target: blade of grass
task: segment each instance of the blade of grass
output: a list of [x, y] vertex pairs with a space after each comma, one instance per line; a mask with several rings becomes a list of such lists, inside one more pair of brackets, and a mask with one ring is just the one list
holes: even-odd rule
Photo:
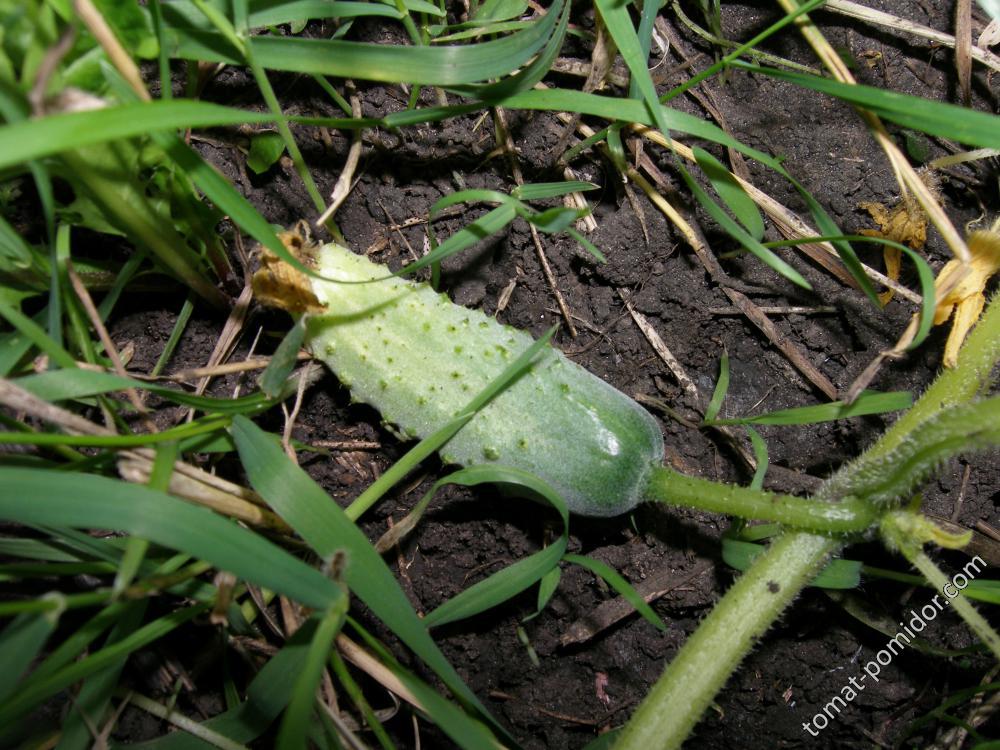
[[563, 556], [568, 542], [568, 512], [562, 499], [544, 481], [523, 471], [509, 467], [491, 465], [469, 467], [446, 477], [440, 484], [457, 484], [463, 486], [472, 486], [483, 483], [500, 483], [525, 489], [545, 499], [559, 512], [563, 522], [563, 534], [544, 549], [507, 567], [470, 587], [443, 603], [425, 616], [424, 621], [428, 627], [434, 627], [473, 616], [504, 602], [535, 584], [556, 567]]
[[0, 668], [5, 677], [0, 683], [0, 704], [5, 703], [17, 689], [23, 677], [41, 651], [60, 619], [61, 611], [57, 609], [43, 614], [25, 614], [19, 616], [9, 623], [0, 635]]
[[350, 589], [416, 654], [436, 673], [455, 695], [487, 716], [488, 712], [469, 689], [429, 636], [425, 626], [415, 613], [392, 573], [362, 533], [345, 514], [313, 480], [287, 457], [275, 437], [262, 431], [246, 418], [238, 416], [234, 419], [232, 431], [243, 465], [254, 488], [283, 519], [296, 530], [317, 554], [324, 557], [345, 549], [352, 563], [345, 572], [345, 581]]
[[160, 130], [164, 130], [273, 122], [273, 117], [268, 114], [248, 112], [205, 102], [183, 99], [127, 104], [95, 110], [51, 115], [0, 127], [0, 169], [8, 168], [27, 161], [86, 146], [144, 135]]
[[0, 518], [23, 524], [119, 529], [205, 560], [240, 577], [279, 592], [307, 606], [324, 609], [342, 595], [341, 590], [320, 573], [268, 541], [209, 511], [148, 488], [90, 474], [68, 474], [55, 471], [0, 467]]
[[736, 218], [753, 238], [759, 241], [763, 238], [765, 228], [760, 210], [726, 167], [709, 153], [703, 149], [696, 147], [693, 150], [697, 163], [708, 178], [720, 197]]
[[746, 249], [778, 273], [804, 289], [812, 290], [811, 284], [795, 269], [755, 239], [724, 212], [711, 198], [686, 169], [680, 168], [681, 175], [688, 188], [695, 196], [698, 201], [709, 214], [728, 234], [739, 242]]
[[[860, 586], [860, 572], [863, 564], [858, 560], [835, 559], [829, 562], [812, 580], [808, 585], [813, 587], [835, 589], [851, 589]], [[766, 546], [724, 536], [722, 540], [722, 556], [725, 563], [736, 570], [746, 571], [765, 550]]]
[[[258, 36], [249, 41], [254, 59], [263, 69], [324, 75], [342, 78], [437, 86], [462, 85], [501, 77], [521, 67], [542, 50], [556, 28], [564, 0], [557, 0], [545, 15], [528, 28], [501, 39], [472, 45], [443, 47], [417, 46], [412, 47], [370, 43], [288, 37]], [[170, 18], [165, 34], [172, 57], [237, 64], [242, 62], [236, 50], [221, 34], [204, 32], [194, 35], [172, 27]]]
[[749, 487], [754, 490], [761, 490], [763, 487], [763, 482], [769, 463], [769, 454], [766, 442], [760, 434], [751, 427], [747, 427], [747, 432], [750, 439], [757, 465]]
[[347, 609], [347, 595], [320, 617], [317, 618], [317, 626], [300, 672], [296, 679], [289, 705], [282, 720], [276, 742], [277, 750], [296, 750], [307, 747], [307, 736], [317, 692], [323, 674], [333, 641], [343, 625]]
[[44, 329], [33, 320], [5, 302], [0, 301], [0, 315], [11, 325], [28, 341], [44, 353], [48, 355], [53, 362], [61, 367], [75, 370], [77, 367], [75, 358], [47, 334]]
[[984, 148], [1000, 149], [1000, 119], [995, 115], [921, 97], [860, 85], [845, 84], [827, 78], [812, 76], [738, 62], [733, 62], [734, 66], [791, 82], [799, 86], [821, 92], [863, 107], [885, 119], [921, 132]]
[[704, 422], [711, 422], [719, 413], [729, 387], [730, 377], [730, 372], [728, 352], [724, 349], [720, 360], [719, 375], [711, 398], [704, 414]]
[[[82, 398], [134, 388], [148, 391], [173, 402], [209, 413], [220, 414], [255, 413], [271, 407], [275, 403], [266, 398], [262, 392], [234, 399], [226, 399], [192, 395], [182, 391], [148, 382], [125, 378], [111, 373], [75, 368], [25, 376], [13, 381], [20, 387], [47, 401], [59, 401]], [[294, 380], [291, 385], [287, 384], [280, 395], [286, 397], [295, 390]]]
[[[493, 736], [485, 725], [463, 712], [456, 706], [400, 665], [396, 659], [382, 647], [378, 641], [352, 621], [352, 624], [368, 646], [403, 684], [430, 716], [434, 718], [438, 725], [458, 746], [467, 750], [504, 750], [504, 746]], [[516, 742], [504, 735], [511, 747], [516, 747]]]
[[667, 631], [667, 626], [637, 591], [615, 570], [604, 562], [587, 556], [572, 554], [566, 554], [563, 559], [567, 562], [578, 565], [588, 570], [601, 578], [636, 609], [649, 623], [662, 632]]
[[[295, 682], [304, 667], [315, 630], [315, 622], [309, 619], [277, 653], [267, 661], [250, 683], [246, 691], [246, 699], [234, 708], [203, 722], [205, 727], [236, 742], [249, 743], [261, 736], [290, 701]], [[183, 732], [172, 732], [159, 738], [138, 744], [144, 750], [206, 750], [210, 747], [196, 738]]]
[[554, 335], [557, 327], [553, 327], [523, 352], [480, 392], [474, 396], [462, 411], [453, 420], [422, 440], [403, 457], [385, 472], [357, 498], [350, 505], [345, 512], [348, 518], [355, 521], [392, 487], [411, 471], [416, 465], [441, 447], [480, 410], [528, 368], [535, 357]]
[[284, 390], [284, 386], [288, 378], [297, 362], [298, 353], [302, 346], [304, 341], [308, 316], [301, 316], [282, 340], [259, 379], [260, 389], [271, 399], [277, 399]]
[[[70, 711], [63, 721], [61, 736], [55, 750], [86, 750], [93, 745], [92, 727], [100, 725], [109, 705], [112, 695], [129, 656], [123, 655], [92, 674], [84, 681], [72, 704]], [[148, 606], [148, 601], [129, 602], [122, 616], [109, 633], [103, 648], [114, 646], [136, 631], [141, 624]]]
[[163, 637], [208, 609], [209, 605], [200, 604], [172, 612], [137, 629], [113, 644], [109, 645], [41, 680], [31, 679], [19, 690], [17, 694], [0, 707], [0, 737], [12, 728], [15, 719], [47, 699], [78, 681], [96, 673], [136, 650]]
[[869, 391], [864, 393], [852, 403], [847, 405], [839, 401], [824, 404], [780, 410], [757, 416], [733, 419], [715, 420], [707, 423], [717, 425], [745, 425], [749, 424], [768, 425], [797, 425], [812, 424], [906, 409], [912, 405], [912, 395], [908, 392], [894, 392], [882, 393]]

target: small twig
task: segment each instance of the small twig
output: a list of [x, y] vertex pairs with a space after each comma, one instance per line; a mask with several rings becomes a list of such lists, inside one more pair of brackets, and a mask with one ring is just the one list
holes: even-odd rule
[[[72, 286], [100, 340], [104, 349], [114, 368], [116, 374], [124, 378], [128, 378], [128, 374], [116, 348], [87, 289], [73, 267], [72, 261], [67, 260], [66, 265], [67, 275]], [[159, 432], [139, 394], [135, 388], [129, 387], [124, 390], [130, 402], [141, 416], [144, 424], [150, 432]]]
[[[769, 216], [783, 236], [789, 239], [796, 239], [820, 236], [819, 232], [782, 204], [737, 175], [730, 172], [750, 197]], [[840, 259], [836, 251], [829, 242], [801, 244], [797, 247], [848, 286], [857, 286]], [[921, 305], [922, 297], [898, 282], [889, 278], [880, 272], [861, 263], [861, 268], [870, 279], [892, 290], [897, 294], [917, 305]], [[685, 145], [675, 140], [665, 138], [662, 134], [643, 125], [635, 125], [632, 129], [651, 141], [672, 149], [689, 162], [695, 162], [693, 151]], [[643, 169], [649, 172], [652, 164], [643, 163]]]
[[90, 0], [74, 0], [74, 7], [78, 15], [104, 50], [111, 62], [142, 101], [153, 101], [143, 81], [138, 67], [119, 41], [101, 13]]
[[[796, 314], [803, 315], [836, 314], [838, 311], [836, 307], [830, 306], [758, 306], [758, 309], [762, 312], [769, 315], [791, 315]], [[742, 311], [736, 308], [711, 307], [705, 309], [708, 313], [721, 316], [738, 315], [743, 315]]]
[[780, 332], [771, 320], [748, 298], [740, 292], [723, 286], [722, 291], [729, 297], [733, 304], [742, 310], [748, 319], [762, 331], [768, 339], [791, 363], [806, 379], [829, 398], [834, 401], [837, 396], [837, 388], [825, 375], [816, 368], [800, 348], [784, 334]]
[[695, 221], [683, 216], [679, 210], [663, 198], [641, 175], [630, 168], [629, 177], [640, 186], [655, 205], [662, 210], [681, 232], [701, 263], [734, 305], [741, 309], [744, 313], [767, 337], [770, 342], [781, 351], [797, 370], [812, 384], [833, 400], [836, 396], [836, 386], [814, 366], [796, 344], [779, 332], [773, 323], [744, 293], [738, 290], [740, 284], [728, 278], [715, 257], [709, 250], [703, 234]]
[[914, 339], [918, 330], [919, 316], [915, 313], [895, 344], [890, 348], [879, 352], [869, 363], [857, 378], [842, 393], [841, 400], [848, 404], [853, 403], [878, 374], [887, 359], [899, 359], [905, 356], [907, 349]]
[[[951, 35], [895, 15], [873, 9], [848, 0], [827, 0], [822, 10], [859, 19], [880, 26], [892, 32], [901, 32], [913, 34], [951, 48], [956, 47], [956, 38]], [[970, 46], [969, 53], [972, 58], [1000, 73], [1000, 56], [978, 46]]]
[[[239, 362], [235, 362], [205, 367], [201, 367], [182, 370], [170, 375], [160, 376], [153, 378], [137, 374], [132, 375], [138, 379], [161, 380], [183, 383], [202, 378], [212, 378], [235, 373], [264, 369], [269, 365], [271, 357], [258, 356]], [[312, 356], [307, 352], [301, 351], [297, 355], [297, 361], [311, 360]]]
[[230, 739], [224, 735], [214, 731], [204, 725], [178, 712], [175, 708], [164, 705], [135, 692], [118, 689], [114, 693], [127, 702], [148, 713], [172, 724], [198, 739], [223, 750], [246, 750], [245, 746]]
[[377, 441], [347, 440], [318, 440], [310, 442], [307, 447], [341, 451], [360, 451], [379, 450], [381, 447], [381, 443]]
[[508, 701], [513, 701], [522, 703], [538, 713], [551, 718], [568, 723], [589, 727], [594, 727], [599, 726], [601, 722], [595, 719], [586, 719], [546, 709], [536, 704], [525, 701], [511, 694], [497, 690], [491, 690], [489, 696], [494, 699]]
[[287, 455], [293, 462], [297, 463], [297, 458], [294, 449], [291, 444], [292, 434], [293, 428], [301, 407], [306, 386], [306, 379], [300, 377], [296, 391], [296, 395], [292, 410], [288, 412], [284, 403], [282, 403], [282, 410], [285, 416], [285, 423], [282, 438], [282, 445]]
[[655, 329], [644, 316], [635, 309], [628, 294], [622, 288], [617, 288], [616, 292], [622, 300], [627, 310], [640, 330], [652, 347], [699, 409], [702, 408], [701, 395], [693, 381], [687, 374], [683, 366], [671, 352]]
[[[329, 206], [316, 221], [315, 226], [320, 227], [329, 221], [349, 194], [353, 186], [353, 178], [360, 159], [363, 143], [362, 130], [356, 129], [353, 133], [351, 145], [342, 171], [332, 191]], [[356, 94], [351, 94], [350, 99], [352, 116], [359, 119], [362, 115], [360, 99]]]
[[966, 490], [971, 472], [971, 464], [966, 464], [964, 470], [959, 492], [954, 505], [950, 518], [951, 521], [956, 522], [961, 512], [964, 503]]
[[[252, 285], [246, 283], [228, 316], [222, 332], [216, 343], [205, 367], [212, 368], [217, 366], [230, 355], [243, 329], [253, 297]], [[197, 385], [195, 393], [200, 396], [206, 391], [212, 376], [203, 376]], [[188, 419], [193, 418], [194, 409], [190, 409]]]
[[972, 45], [971, 8], [971, 0], [957, 0], [955, 7], [955, 58], [956, 70], [962, 94], [963, 104], [968, 108], [971, 103], [971, 49]]
[[401, 231], [401, 227], [405, 227], [409, 225], [405, 222], [399, 224], [379, 197], [377, 201], [390, 223], [390, 228], [396, 232], [406, 247], [413, 260], [418, 260], [420, 256], [415, 251], [406, 237]]
[[[636, 608], [624, 597], [620, 596], [604, 602], [575, 622], [560, 636], [560, 644], [564, 647], [586, 642], [634, 612]], [[683, 573], [678, 573], [666, 568], [660, 569], [651, 576], [636, 584], [635, 588], [645, 602], [650, 603], [712, 570], [714, 566], [710, 562]]]
[[992, 526], [981, 520], [976, 522], [975, 528], [985, 535], [996, 541], [1000, 542], [1000, 532]]
[[48, 85], [60, 62], [72, 48], [75, 40], [75, 27], [67, 26], [63, 31], [56, 43], [47, 51], [38, 67], [34, 82], [28, 95], [28, 100], [31, 105], [32, 115], [41, 116], [45, 114], [45, 102]]
[[[577, 334], [569, 309], [558, 286], [545, 252], [537, 229], [532, 223], [528, 222], [530, 232], [543, 273], [560, 309], [563, 318], [571, 337], [576, 338]], [[500, 107], [493, 107], [494, 119], [503, 150], [508, 159], [515, 182], [519, 187], [525, 183], [520, 166], [517, 161], [515, 147], [507, 126], [504, 110]]]

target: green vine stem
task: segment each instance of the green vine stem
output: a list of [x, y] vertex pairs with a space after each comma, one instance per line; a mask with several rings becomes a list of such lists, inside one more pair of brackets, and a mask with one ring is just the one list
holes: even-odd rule
[[959, 361], [955, 368], [943, 370], [912, 408], [905, 412], [858, 461], [876, 459], [898, 447], [901, 442], [914, 433], [919, 425], [929, 418], [950, 407], [968, 403], [983, 392], [989, 384], [991, 373], [1000, 355], [1000, 294], [991, 299], [978, 323], [972, 331], [961, 350]]
[[1000, 660], [1000, 636], [996, 631], [974, 607], [968, 599], [959, 591], [956, 596], [948, 596], [947, 586], [953, 582], [922, 549], [922, 538], [932, 538], [936, 530], [929, 521], [915, 513], [907, 511], [899, 511], [886, 514], [881, 524], [882, 537], [890, 548], [898, 549], [938, 592], [943, 592], [950, 603], [983, 643], [987, 645], [996, 657]]
[[750, 519], [775, 522], [791, 527], [821, 533], [843, 534], [863, 531], [873, 525], [877, 519], [876, 509], [869, 503], [856, 497], [839, 502], [818, 502], [814, 499], [783, 495], [683, 475], [668, 468], [658, 468], [653, 471], [644, 494], [646, 499], [677, 507], [691, 507]]
[[799, 532], [787, 534], [775, 541], [735, 583], [685, 644], [664, 675], [655, 685], [631, 718], [615, 746], [615, 750], [642, 750], [678, 748], [745, 654], [798, 593], [812, 578], [830, 554], [840, 546], [840, 541], [829, 537]]
[[[679, 748], [715, 695], [748, 652], [828, 558], [842, 547], [844, 539], [801, 532], [790, 532], [775, 541], [733, 585], [682, 648], [625, 726], [614, 750], [642, 750]], [[994, 297], [961, 351], [957, 367], [942, 373], [915, 404], [872, 447], [822, 485], [812, 502], [846, 500], [857, 472], [873, 471], [905, 444], [919, 444], [920, 431], [943, 412], [970, 402], [986, 390], [992, 369], [1000, 357], [1000, 296]], [[934, 586], [944, 585], [943, 575], [918, 547], [912, 561]], [[979, 633], [974, 609], [970, 626]], [[967, 614], [959, 604], [955, 606], [962, 616]], [[915, 543], [902, 537], [903, 543]]]

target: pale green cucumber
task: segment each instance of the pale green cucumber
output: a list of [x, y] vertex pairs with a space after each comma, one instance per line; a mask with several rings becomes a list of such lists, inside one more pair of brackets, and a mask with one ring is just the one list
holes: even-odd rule
[[[459, 306], [424, 284], [396, 278], [386, 279], [389, 270], [333, 243], [309, 252], [320, 275], [340, 281], [382, 280], [363, 284], [309, 279], [312, 292], [326, 311], [309, 317], [306, 340], [314, 356], [325, 363], [358, 400], [372, 405], [406, 437], [424, 438], [456, 415], [534, 341], [528, 334], [501, 324], [484, 313]], [[592, 516], [613, 516], [629, 511], [643, 500], [651, 472], [663, 463], [664, 445], [657, 422], [639, 404], [548, 346], [536, 358], [529, 370], [490, 402], [444, 446], [442, 457], [446, 462], [467, 465], [495, 463], [516, 467], [542, 477], [560, 493], [572, 512]]]

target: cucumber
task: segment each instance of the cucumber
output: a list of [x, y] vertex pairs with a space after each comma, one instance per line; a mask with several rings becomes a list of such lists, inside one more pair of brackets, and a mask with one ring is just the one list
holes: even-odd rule
[[[388, 276], [389, 270], [334, 243], [298, 253], [330, 282], [304, 276], [285, 265], [280, 275], [294, 277], [299, 289], [293, 295], [275, 288], [276, 257], [254, 278], [259, 297], [295, 312], [312, 312], [306, 323], [306, 343], [315, 357], [324, 362], [351, 391], [353, 398], [376, 407], [384, 419], [408, 438], [423, 438], [445, 424], [534, 341], [528, 334], [497, 322], [482, 312], [461, 307], [427, 285]], [[494, 463], [517, 467], [541, 477], [562, 495], [570, 511], [587, 516], [615, 516], [629, 511], [643, 500], [651, 472], [662, 464], [665, 448], [658, 423], [639, 404], [548, 346], [525, 373], [488, 404], [444, 446], [442, 460], [463, 466]]]

